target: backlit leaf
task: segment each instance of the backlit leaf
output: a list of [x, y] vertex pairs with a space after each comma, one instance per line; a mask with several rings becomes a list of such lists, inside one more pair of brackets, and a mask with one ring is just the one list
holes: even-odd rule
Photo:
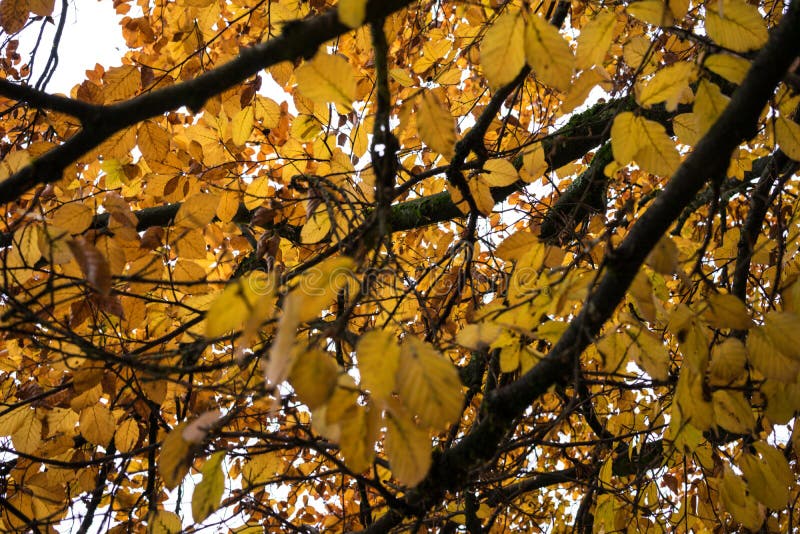
[[187, 228], [202, 228], [213, 220], [220, 199], [218, 195], [207, 193], [198, 193], [187, 198], [180, 207], [175, 217], [175, 225]]
[[777, 143], [783, 152], [792, 159], [796, 161], [800, 161], [800, 124], [782, 117], [778, 117], [774, 119], [775, 121], [775, 135]]
[[362, 387], [371, 392], [377, 399], [388, 399], [395, 390], [395, 382], [400, 360], [400, 348], [393, 334], [384, 330], [372, 330], [362, 335], [357, 344], [356, 350]]
[[431, 464], [431, 442], [427, 431], [416, 426], [410, 419], [400, 416], [390, 415], [386, 420], [387, 431], [384, 445], [393, 475], [403, 484], [410, 487], [416, 486], [426, 476]]
[[82, 409], [80, 416], [79, 425], [80, 433], [90, 442], [105, 447], [108, 445], [114, 435], [116, 428], [116, 423], [114, 418], [109, 409], [105, 406], [101, 404], [96, 404]]
[[730, 432], [736, 434], [749, 434], [755, 429], [755, 420], [749, 404], [742, 393], [737, 391], [717, 390], [712, 393], [712, 399], [714, 410], [714, 418], [717, 425]]
[[490, 187], [500, 187], [510, 185], [519, 180], [519, 175], [516, 169], [509, 161], [502, 159], [494, 159], [484, 163], [484, 173], [483, 178]]
[[187, 425], [187, 422], [182, 422], [173, 428], [167, 435], [162, 443], [157, 465], [159, 473], [168, 489], [173, 489], [179, 485], [189, 470], [192, 458], [191, 449], [191, 444], [183, 438], [183, 431]]
[[737, 84], [741, 83], [744, 79], [750, 67], [751, 63], [747, 60], [743, 58], [729, 54], [723, 54], [721, 53], [712, 55], [706, 58], [703, 64], [704, 67], [721, 76], [727, 80]]
[[456, 140], [455, 122], [449, 111], [434, 92], [425, 89], [418, 100], [417, 111], [417, 123], [421, 139], [433, 150], [448, 158], [452, 157]]
[[628, 5], [626, 11], [635, 18], [656, 26], [670, 26], [673, 22], [672, 14], [667, 5], [663, 0], [639, 0]]
[[576, 57], [576, 66], [580, 69], [586, 69], [596, 64], [602, 63], [611, 45], [614, 35], [614, 27], [617, 21], [615, 14], [607, 11], [599, 11], [581, 30], [580, 34], [577, 41], [578, 45]]
[[705, 29], [711, 39], [721, 46], [737, 52], [745, 52], [759, 48], [767, 42], [768, 34], [764, 19], [758, 11], [757, 7], [742, 0], [720, 0], [714, 5], [709, 5], [706, 9]]
[[346, 59], [339, 55], [319, 53], [311, 60], [306, 62], [294, 71], [297, 80], [299, 89], [303, 95], [317, 103], [321, 104], [334, 103], [343, 114], [350, 111], [356, 96], [356, 81], [352, 67]]
[[297, 355], [291, 369], [288, 379], [300, 400], [312, 410], [325, 404], [332, 394], [337, 382], [338, 366], [331, 356], [323, 351], [313, 349]]
[[357, 28], [362, 25], [366, 16], [366, 8], [368, 0], [339, 0], [338, 7], [338, 16], [340, 21], [351, 28]]
[[696, 74], [696, 66], [691, 63], [680, 62], [666, 67], [657, 72], [651, 79], [640, 85], [637, 94], [637, 100], [643, 107], [649, 107], [662, 102], [666, 102], [666, 109], [675, 110], [681, 98], [689, 89], [689, 85], [693, 80]]
[[242, 146], [248, 141], [253, 130], [254, 122], [254, 110], [250, 105], [237, 112], [231, 123], [232, 140], [235, 145]]
[[623, 112], [616, 116], [611, 129], [612, 148], [615, 160], [623, 164], [629, 163], [633, 160], [645, 171], [664, 176], [669, 176], [676, 170], [680, 163], [680, 157], [674, 142], [670, 139], [662, 125], [656, 122], [637, 116], [630, 112]]
[[111, 273], [109, 264], [106, 258], [96, 247], [81, 236], [67, 242], [70, 248], [87, 281], [102, 295], [109, 295], [111, 288]]
[[707, 301], [709, 307], [704, 316], [709, 323], [716, 328], [743, 329], [751, 328], [753, 324], [750, 318], [745, 305], [742, 301], [733, 295], [729, 294], [714, 294], [709, 297]]
[[785, 458], [780, 452], [763, 441], [759, 441], [753, 445], [761, 456], [746, 453], [742, 455], [739, 461], [739, 465], [747, 482], [748, 488], [752, 495], [767, 507], [776, 510], [782, 509], [788, 504], [790, 496], [789, 486], [793, 483], [795, 478]]
[[532, 15], [527, 22], [525, 30], [525, 52], [527, 61], [533, 70], [538, 81], [564, 92], [569, 88], [575, 64], [575, 58], [568, 44], [555, 27], [551, 25], [541, 16]]
[[519, 12], [506, 11], [499, 15], [486, 33], [481, 43], [481, 66], [486, 77], [492, 87], [501, 87], [512, 81], [519, 73], [525, 64], [524, 39], [524, 20]]
[[192, 515], [193, 519], [196, 523], [200, 523], [219, 507], [225, 487], [225, 478], [221, 464], [225, 456], [225, 451], [220, 451], [213, 454], [204, 464], [202, 470], [202, 479], [195, 487], [192, 496]]
[[443, 430], [447, 425], [457, 422], [461, 415], [463, 394], [460, 379], [453, 364], [429, 344], [412, 337], [407, 337], [401, 345], [400, 362], [397, 378], [398, 395], [410, 414], [419, 416], [421, 422], [426, 426], [436, 430]]

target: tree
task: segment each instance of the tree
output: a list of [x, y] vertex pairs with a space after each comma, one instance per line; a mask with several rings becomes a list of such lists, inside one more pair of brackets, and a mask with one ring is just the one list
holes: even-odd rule
[[127, 46], [120, 66], [98, 67], [66, 97], [45, 89], [59, 50], [53, 46], [42, 79], [31, 79], [31, 59], [18, 56], [16, 34], [64, 24], [68, 4], [44, 0], [1, 0], [0, 22], [6, 35], [0, 89], [3, 224], [0, 407], [1, 530], [6, 531], [227, 531], [713, 531], [791, 532], [798, 520], [796, 411], [800, 410], [800, 212], [798, 205], [800, 6], [799, 2], [687, 1], [584, 2], [378, 0], [114, 2]]

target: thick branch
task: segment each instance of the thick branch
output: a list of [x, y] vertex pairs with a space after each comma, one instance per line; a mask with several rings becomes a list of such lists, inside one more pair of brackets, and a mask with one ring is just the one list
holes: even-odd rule
[[35, 108], [46, 109], [70, 115], [79, 119], [83, 122], [92, 120], [95, 115], [102, 111], [103, 107], [78, 100], [58, 95], [53, 95], [26, 85], [17, 84], [5, 79], [0, 79], [0, 96], [26, 103]]

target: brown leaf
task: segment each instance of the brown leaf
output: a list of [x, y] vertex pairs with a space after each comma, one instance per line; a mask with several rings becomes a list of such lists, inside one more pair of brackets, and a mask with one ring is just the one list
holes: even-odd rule
[[94, 287], [96, 291], [102, 295], [109, 296], [111, 289], [111, 274], [108, 262], [96, 247], [80, 235], [74, 239], [69, 241], [68, 244], [87, 281]]

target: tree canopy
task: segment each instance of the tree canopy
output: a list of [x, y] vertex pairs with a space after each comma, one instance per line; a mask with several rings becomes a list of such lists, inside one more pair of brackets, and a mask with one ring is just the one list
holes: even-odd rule
[[[800, 2], [763, 0], [636, 0], [631, 2], [494, 0], [113, 0], [127, 48], [118, 63], [79, 73], [68, 96], [48, 90], [70, 4], [67, 0], [0, 0], [0, 198], [2, 202], [0, 327], [0, 530], [6, 532], [506, 532], [791, 532], [797, 524], [800, 381], [800, 162]], [[37, 43], [29, 57], [19, 54], [20, 35]], [[48, 24], [56, 28], [53, 46], [40, 38]]]

